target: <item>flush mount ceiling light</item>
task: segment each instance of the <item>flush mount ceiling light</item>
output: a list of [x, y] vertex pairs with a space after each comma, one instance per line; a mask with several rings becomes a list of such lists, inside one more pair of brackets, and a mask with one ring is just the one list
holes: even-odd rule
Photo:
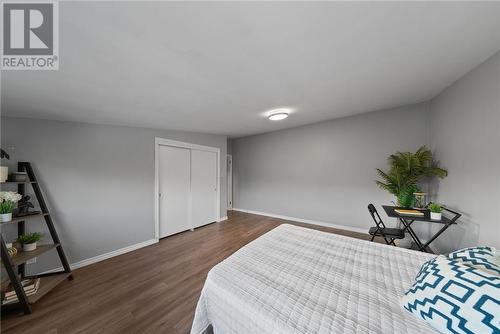
[[291, 109], [285, 108], [278, 108], [280, 109], [275, 109], [268, 112], [268, 119], [273, 121], [277, 121], [285, 119], [289, 116], [290, 110]]

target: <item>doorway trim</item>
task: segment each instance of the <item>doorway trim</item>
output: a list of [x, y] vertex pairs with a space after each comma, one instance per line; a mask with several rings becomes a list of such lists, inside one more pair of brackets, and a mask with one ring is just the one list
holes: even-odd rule
[[227, 187], [226, 192], [226, 199], [227, 197], [226, 206], [228, 211], [233, 209], [233, 196], [234, 198], [233, 189], [234, 189], [233, 182], [233, 169], [232, 154], [227, 154], [226, 161], [226, 162], [228, 166], [226, 166], [226, 183]]
[[160, 238], [159, 225], [159, 160], [158, 155], [160, 146], [168, 146], [212, 152], [216, 153], [217, 166], [216, 185], [217, 183], [216, 200], [216, 204], [217, 208], [216, 213], [217, 222], [221, 220], [220, 211], [220, 190], [221, 186], [220, 167], [220, 159], [221, 149], [216, 147], [207, 146], [178, 141], [157, 137], [155, 137], [154, 162], [155, 167], [154, 184], [154, 218], [155, 238], [157, 242]]

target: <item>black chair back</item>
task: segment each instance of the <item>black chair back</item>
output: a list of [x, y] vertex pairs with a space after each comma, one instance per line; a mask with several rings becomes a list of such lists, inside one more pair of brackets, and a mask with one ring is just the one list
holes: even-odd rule
[[370, 203], [368, 206], [368, 210], [370, 213], [375, 223], [378, 228], [384, 228], [386, 227], [378, 213], [374, 205]]

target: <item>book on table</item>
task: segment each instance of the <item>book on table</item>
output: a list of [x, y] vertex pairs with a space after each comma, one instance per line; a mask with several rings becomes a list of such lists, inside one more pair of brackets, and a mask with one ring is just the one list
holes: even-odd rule
[[400, 215], [413, 216], [420, 216], [420, 217], [424, 216], [424, 212], [420, 211], [421, 210], [407, 209], [394, 209], [394, 211]]

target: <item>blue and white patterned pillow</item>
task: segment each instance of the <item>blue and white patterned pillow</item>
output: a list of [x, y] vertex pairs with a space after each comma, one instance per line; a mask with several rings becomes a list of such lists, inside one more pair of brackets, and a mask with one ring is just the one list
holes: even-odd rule
[[402, 305], [405, 309], [427, 322], [433, 327], [442, 333], [465, 333], [470, 334], [487, 333], [500, 334], [500, 275], [493, 271], [475, 265], [471, 266], [457, 258], [453, 259], [441, 255], [423, 264], [417, 276], [414, 284], [401, 299]]
[[453, 259], [460, 260], [463, 264], [480, 268], [482, 268], [488, 271], [491, 271], [500, 275], [500, 255], [495, 248], [491, 247], [483, 246], [478, 247], [473, 247], [461, 249], [451, 253], [447, 256], [449, 259]]

